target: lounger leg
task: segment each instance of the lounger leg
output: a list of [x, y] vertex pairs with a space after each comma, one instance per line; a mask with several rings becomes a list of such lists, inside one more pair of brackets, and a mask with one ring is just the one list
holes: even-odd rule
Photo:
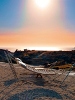
[[41, 74], [37, 74], [36, 78], [41, 77], [42, 79], [42, 75]]

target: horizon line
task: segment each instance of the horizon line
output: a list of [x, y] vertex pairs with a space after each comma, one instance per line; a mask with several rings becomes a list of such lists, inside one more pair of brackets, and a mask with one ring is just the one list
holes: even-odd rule
[[9, 50], [7, 51], [15, 52], [16, 50], [19, 51], [23, 51], [27, 50], [34, 51], [71, 51], [75, 50], [75, 47], [72, 47], [59, 49], [51, 50], [53, 49], [35, 49], [23, 48], [19, 49], [21, 48], [11, 48], [3, 47], [1, 48], [0, 46], [0, 49]]

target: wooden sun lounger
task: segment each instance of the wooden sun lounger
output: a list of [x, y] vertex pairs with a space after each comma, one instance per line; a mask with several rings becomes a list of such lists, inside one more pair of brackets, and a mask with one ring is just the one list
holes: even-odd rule
[[55, 70], [54, 69], [44, 68], [40, 67], [42, 68], [38, 67], [32, 67], [28, 65], [27, 65], [20, 60], [19, 58], [15, 58], [15, 59], [19, 65], [20, 65], [24, 68], [34, 72], [38, 74], [36, 75], [40, 75], [41, 77], [41, 74], [48, 74], [52, 75], [56, 74]]

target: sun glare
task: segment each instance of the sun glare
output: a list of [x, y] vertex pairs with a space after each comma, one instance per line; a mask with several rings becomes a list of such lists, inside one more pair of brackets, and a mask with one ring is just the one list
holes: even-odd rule
[[51, 0], [35, 0], [36, 5], [40, 8], [46, 8], [49, 4]]

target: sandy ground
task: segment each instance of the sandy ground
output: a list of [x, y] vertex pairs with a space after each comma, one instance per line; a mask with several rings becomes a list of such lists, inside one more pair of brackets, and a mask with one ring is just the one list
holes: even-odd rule
[[[0, 62], [0, 100], [75, 100], [75, 75], [71, 75], [71, 77], [69, 74], [69, 76], [61, 86], [61, 83], [63, 79], [64, 79], [66, 75], [64, 74], [57, 75], [59, 74], [53, 75], [42, 75], [43, 78], [36, 78], [36, 73], [29, 71], [25, 69], [24, 69], [17, 64], [14, 64], [15, 69], [17, 74], [18, 79], [14, 79], [14, 75], [13, 75], [8, 63], [6, 63]], [[60, 71], [61, 73], [63, 72], [61, 71]], [[65, 71], [64, 72], [65, 74]], [[57, 77], [58, 76], [60, 77]]]

